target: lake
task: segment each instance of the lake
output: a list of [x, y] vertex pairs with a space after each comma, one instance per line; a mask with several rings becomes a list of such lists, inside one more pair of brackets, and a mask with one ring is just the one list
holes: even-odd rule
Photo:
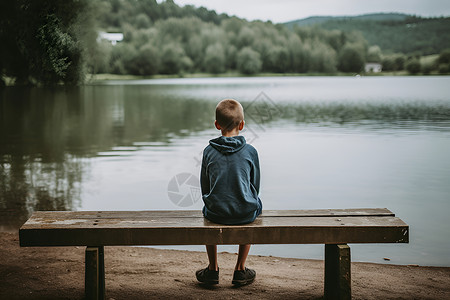
[[[202, 209], [202, 200], [196, 181], [199, 176], [202, 150], [219, 132], [213, 127], [215, 106], [222, 98], [235, 98], [243, 103], [247, 125], [242, 134], [259, 152], [262, 178], [260, 195], [265, 209], [300, 209], [386, 207], [410, 225], [410, 244], [352, 245], [352, 260], [382, 263], [450, 266], [450, 76], [429, 77], [275, 77], [135, 80], [131, 81], [106, 81], [98, 84], [72, 88], [57, 87], [53, 89], [9, 87], [0, 92], [0, 230], [17, 230], [35, 210], [109, 210]], [[254, 245], [251, 254], [318, 259], [323, 259], [323, 245]], [[201, 245], [170, 248], [204, 251]], [[219, 251], [236, 252], [236, 246], [219, 246]]]

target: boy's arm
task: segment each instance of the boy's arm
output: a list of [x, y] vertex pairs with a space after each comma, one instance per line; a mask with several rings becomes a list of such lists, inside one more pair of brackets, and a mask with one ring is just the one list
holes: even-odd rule
[[260, 186], [260, 168], [258, 155], [256, 151], [255, 150], [255, 155], [251, 172], [251, 183], [255, 188], [258, 194], [259, 194]]
[[202, 195], [208, 194], [210, 188], [209, 177], [207, 174], [207, 165], [205, 161], [205, 154], [203, 153], [201, 168], [200, 179], [201, 189]]

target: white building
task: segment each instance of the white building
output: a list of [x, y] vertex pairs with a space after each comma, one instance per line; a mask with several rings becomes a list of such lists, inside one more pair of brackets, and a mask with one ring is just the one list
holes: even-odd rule
[[365, 72], [368, 73], [378, 73], [382, 71], [382, 65], [378, 63], [366, 63], [365, 66]]
[[119, 42], [123, 40], [123, 33], [115, 33], [99, 32], [99, 34], [97, 40], [98, 42], [102, 40], [106, 40], [110, 42], [112, 45], [116, 45], [118, 41]]

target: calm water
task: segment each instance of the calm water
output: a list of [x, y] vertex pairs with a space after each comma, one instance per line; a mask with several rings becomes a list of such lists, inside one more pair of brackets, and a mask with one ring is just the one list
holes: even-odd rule
[[[245, 108], [247, 126], [243, 134], [259, 151], [262, 176], [261, 198], [266, 209], [352, 208], [367, 207], [387, 207], [411, 226], [410, 244], [352, 245], [352, 260], [384, 263], [383, 257], [391, 258], [390, 263], [450, 266], [450, 155], [450, 77], [280, 77], [276, 78], [229, 78], [110, 81], [103, 84], [70, 89], [8, 88], [0, 93], [0, 227], [4, 230], [16, 230], [34, 210], [130, 210], [153, 209], [201, 209], [202, 205], [196, 186], [182, 184], [183, 178], [200, 174], [201, 153], [208, 140], [219, 135], [213, 126], [215, 104], [227, 96], [240, 100]], [[322, 259], [323, 245], [256, 245], [250, 250], [253, 254]], [[218, 250], [235, 251], [235, 246], [222, 246]], [[203, 247], [177, 247], [203, 250]]]

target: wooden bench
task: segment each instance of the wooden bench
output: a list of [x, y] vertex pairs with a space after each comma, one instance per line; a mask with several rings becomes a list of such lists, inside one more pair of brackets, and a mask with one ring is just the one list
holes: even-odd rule
[[266, 211], [251, 224], [230, 226], [216, 224], [204, 219], [200, 211], [90, 211], [66, 212], [36, 211], [20, 229], [20, 245], [25, 247], [36, 246], [87, 246], [85, 254], [85, 293], [87, 299], [105, 299], [104, 246], [135, 245], [190, 245], [225, 244], [325, 244], [325, 272], [324, 291], [326, 299], [351, 299], [350, 249], [346, 243], [409, 243], [409, 226], [387, 209], [328, 209], [326, 210], [288, 210]]

